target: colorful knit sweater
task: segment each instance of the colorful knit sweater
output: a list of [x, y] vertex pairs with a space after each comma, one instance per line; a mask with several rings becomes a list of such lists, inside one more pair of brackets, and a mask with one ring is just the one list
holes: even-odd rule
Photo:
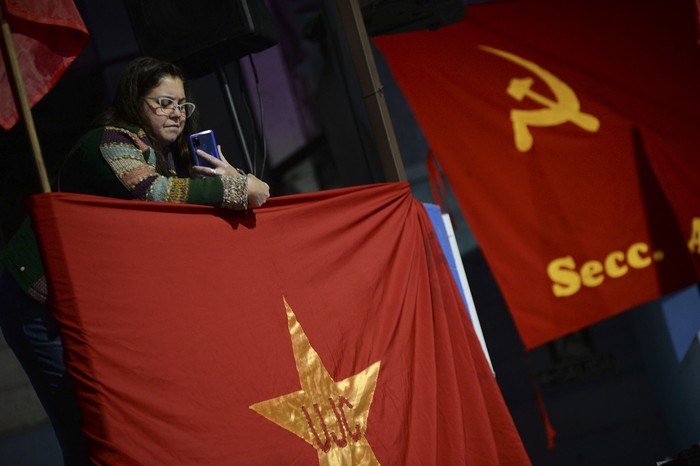
[[[134, 198], [149, 201], [206, 205], [239, 210], [247, 209], [247, 175], [228, 176], [205, 178], [178, 178], [173, 171], [168, 177], [156, 172], [156, 155], [143, 130], [130, 125], [116, 125], [94, 129], [87, 133], [70, 152], [61, 170], [57, 190], [126, 199]], [[5, 268], [17, 281], [22, 288], [39, 301], [45, 301], [48, 291], [37, 243], [29, 221], [25, 221], [18, 231], [10, 240], [0, 258]]]

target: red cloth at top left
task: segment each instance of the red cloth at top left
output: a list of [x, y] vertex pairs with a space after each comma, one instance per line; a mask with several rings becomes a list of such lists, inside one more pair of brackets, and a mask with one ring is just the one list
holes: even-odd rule
[[[88, 43], [89, 34], [72, 0], [0, 0], [3, 13], [12, 33], [12, 37], [30, 107], [34, 105], [45, 96]], [[17, 106], [10, 103], [15, 102], [9, 79], [9, 71], [5, 65], [6, 60], [1, 60], [0, 65], [0, 103], [0, 125], [8, 131], [19, 119]]]

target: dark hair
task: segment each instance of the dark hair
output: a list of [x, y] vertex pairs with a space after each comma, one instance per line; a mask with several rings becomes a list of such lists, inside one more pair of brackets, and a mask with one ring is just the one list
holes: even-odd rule
[[143, 111], [143, 100], [152, 89], [158, 86], [163, 78], [168, 77], [178, 78], [182, 81], [188, 101], [192, 101], [189, 91], [187, 81], [181, 68], [172, 63], [152, 57], [141, 57], [131, 61], [120, 75], [113, 104], [98, 118], [97, 123], [101, 125], [108, 125], [120, 122], [136, 125], [144, 130], [156, 152], [157, 159], [156, 168], [159, 173], [166, 174], [167, 170], [166, 158], [168, 150], [173, 152], [178, 173], [185, 177], [192, 164], [192, 157], [188, 148], [187, 135], [195, 132], [198, 125], [196, 113], [186, 119], [183, 132], [170, 147], [163, 147], [154, 137], [150, 130], [150, 125]]

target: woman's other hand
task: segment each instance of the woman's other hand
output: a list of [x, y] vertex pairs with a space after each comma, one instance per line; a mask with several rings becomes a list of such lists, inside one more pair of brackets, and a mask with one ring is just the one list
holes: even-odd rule
[[249, 207], [254, 208], [263, 205], [270, 196], [268, 184], [251, 174], [247, 174], [248, 182], [248, 201]]
[[[219, 176], [234, 176], [244, 174], [242, 171], [234, 167], [228, 163], [223, 154], [219, 145], [218, 148], [220, 159], [215, 158], [198, 148], [197, 155], [202, 159], [207, 161], [213, 167], [194, 166], [193, 171], [198, 174], [206, 177]], [[259, 207], [264, 204], [270, 195], [269, 190], [269, 185], [251, 174], [247, 174], [248, 184], [248, 205], [252, 208]]]

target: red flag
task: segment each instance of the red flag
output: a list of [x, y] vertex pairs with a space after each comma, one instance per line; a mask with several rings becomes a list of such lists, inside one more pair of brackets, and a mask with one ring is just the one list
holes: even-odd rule
[[[21, 71], [29, 105], [33, 106], [54, 86], [67, 68], [79, 54], [88, 42], [89, 34], [72, 0], [0, 0], [3, 12], [12, 32], [12, 39]], [[0, 125], [8, 131], [18, 120], [18, 113], [12, 93], [4, 60], [0, 64]]]
[[662, 295], [697, 282], [700, 271], [700, 144], [697, 134], [700, 123], [700, 52], [695, 44], [691, 0], [675, 2], [521, 0], [471, 5], [464, 22], [433, 32], [427, 31], [376, 38], [377, 42], [414, 111], [501, 288], [526, 347], [531, 348]]
[[697, 40], [699, 46], [700, 44], [700, 0], [695, 0], [694, 3], [695, 10], [696, 26]]
[[65, 341], [68, 367], [76, 385], [92, 460], [97, 464], [417, 464], [524, 465], [528, 459], [480, 346], [423, 206], [412, 198], [407, 183], [395, 183], [271, 199], [264, 208], [244, 214], [206, 207], [125, 201], [61, 193], [34, 196], [32, 210], [42, 244], [52, 294], [50, 298]]

